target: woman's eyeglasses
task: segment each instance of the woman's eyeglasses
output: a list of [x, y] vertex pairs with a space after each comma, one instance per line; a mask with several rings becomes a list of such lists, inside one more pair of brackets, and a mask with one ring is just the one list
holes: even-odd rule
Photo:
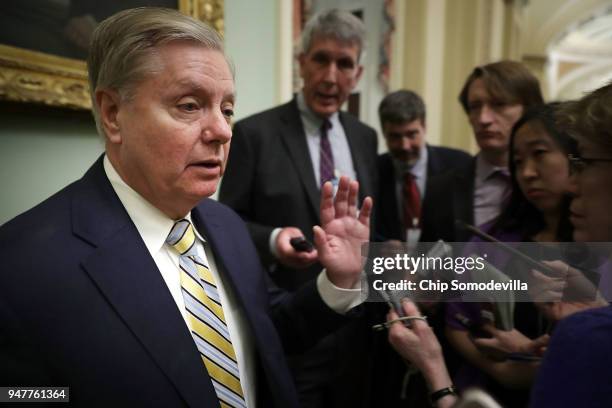
[[569, 154], [568, 156], [570, 171], [571, 174], [579, 174], [583, 171], [588, 167], [594, 163], [601, 162], [605, 162], [612, 163], [612, 159], [600, 158], [590, 158], [582, 157], [577, 155]]

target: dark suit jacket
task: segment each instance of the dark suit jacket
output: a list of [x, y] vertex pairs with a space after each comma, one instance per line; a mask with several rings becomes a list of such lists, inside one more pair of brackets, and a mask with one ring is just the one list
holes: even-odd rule
[[421, 240], [425, 242], [433, 242], [439, 239], [450, 242], [465, 242], [470, 239], [471, 233], [455, 225], [455, 220], [461, 220], [470, 224], [474, 224], [474, 186], [476, 159], [472, 158], [461, 167], [433, 176], [429, 181], [424, 202], [423, 233]]
[[[269, 248], [269, 237], [274, 228], [292, 226], [300, 228], [308, 239], [312, 241], [312, 227], [320, 223], [319, 216], [320, 192], [314, 174], [305, 134], [295, 98], [290, 102], [239, 121], [234, 126], [231, 150], [226, 171], [221, 185], [219, 199], [240, 214], [246, 222], [261, 257], [268, 268], [276, 269], [273, 278], [279, 286], [292, 290], [313, 279], [321, 268], [318, 264], [306, 270], [297, 271], [276, 265]], [[360, 187], [360, 197], [375, 195], [377, 144], [376, 132], [348, 114], [340, 112], [340, 116], [347, 138]]]
[[[82, 178], [36, 207], [0, 227], [0, 258], [2, 262], [0, 277], [0, 385], [24, 385], [69, 386], [72, 407], [217, 407], [218, 403], [213, 387], [187, 327], [142, 239], [107, 179], [100, 159]], [[217, 263], [225, 272], [226, 284], [235, 291], [241, 308], [248, 321], [256, 351], [259, 406], [297, 407], [297, 397], [283, 354], [283, 346], [289, 354], [310, 346], [328, 332], [320, 326], [335, 327], [345, 319], [325, 306], [313, 285], [292, 295], [276, 290], [268, 292], [266, 277], [244, 223], [232, 210], [212, 200], [205, 200], [191, 212], [195, 224], [211, 244]]]
[[[353, 354], [364, 356], [364, 363], [357, 369], [362, 371], [355, 377], [364, 377], [360, 385], [362, 389], [360, 398], [348, 401], [346, 406], [377, 407], [429, 406], [427, 388], [422, 376], [413, 376], [408, 384], [404, 384], [406, 365], [388, 342], [387, 333], [373, 333], [370, 326], [384, 321], [389, 307], [383, 303], [369, 303], [366, 308], [363, 335], [353, 343]], [[451, 190], [437, 190], [436, 177], [446, 174], [455, 174], [457, 170], [465, 168], [472, 160], [469, 154], [459, 150], [443, 147], [436, 147], [427, 145], [428, 155], [426, 190], [423, 200], [421, 241], [427, 242], [436, 241], [441, 234], [436, 229], [444, 226], [436, 222], [440, 207], [447, 205], [452, 198]], [[402, 223], [399, 216], [396, 194], [396, 181], [395, 170], [390, 153], [385, 153], [378, 157], [379, 184], [378, 196], [375, 202], [377, 239], [382, 241], [391, 239], [405, 240]], [[443, 308], [438, 307], [436, 311], [429, 314], [429, 322], [433, 327], [441, 342], [445, 345], [443, 330]], [[403, 389], [405, 397], [401, 397]]]
[[[431, 237], [430, 241], [437, 241], [436, 225], [435, 220], [438, 216], [436, 208], [449, 202], [448, 190], [445, 198], [442, 191], [437, 190], [435, 180], [436, 176], [457, 168], [465, 168], [471, 161], [471, 156], [467, 153], [460, 150], [443, 147], [438, 147], [427, 145], [428, 156], [425, 195], [423, 199], [422, 224], [423, 228], [421, 241], [427, 242], [424, 238]], [[401, 240], [405, 239], [401, 220], [399, 218], [399, 212], [396, 195], [396, 178], [392, 158], [388, 152], [379, 156], [378, 161], [378, 195], [375, 201], [376, 215], [376, 225], [377, 239], [382, 240], [396, 239]]]

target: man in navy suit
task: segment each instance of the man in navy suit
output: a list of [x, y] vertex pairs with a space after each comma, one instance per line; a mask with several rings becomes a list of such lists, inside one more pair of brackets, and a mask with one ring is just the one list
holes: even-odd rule
[[[379, 116], [388, 151], [378, 157], [379, 188], [376, 203], [376, 231], [379, 239], [407, 241], [410, 230], [421, 230], [421, 217], [436, 216], [421, 205], [427, 193], [431, 177], [449, 170], [465, 166], [471, 161], [471, 155], [459, 150], [443, 147], [437, 147], [426, 144], [426, 109], [422, 98], [411, 90], [399, 90], [386, 96], [379, 105]], [[423, 208], [415, 217], [408, 217], [407, 212], [403, 210], [406, 200], [410, 199], [405, 192], [407, 178], [412, 179], [416, 186], [416, 205]], [[424, 236], [435, 237], [435, 231], [426, 231]], [[414, 236], [416, 241], [420, 236]]]
[[[232, 135], [230, 122], [234, 107], [234, 80], [217, 33], [204, 24], [170, 9], [141, 8], [123, 11], [102, 22], [94, 33], [88, 64], [95, 119], [107, 151], [81, 179], [0, 228], [0, 386], [69, 386], [72, 406], [187, 407], [298, 407], [297, 397], [283, 353], [300, 352], [349, 319], [342, 314], [359, 302], [359, 291], [344, 289], [357, 287], [361, 269], [360, 244], [368, 239], [372, 201], [368, 197], [357, 214], [358, 183], [341, 177], [334, 201], [331, 182], [323, 186], [321, 196], [321, 227], [314, 227], [314, 241], [322, 264], [327, 268], [314, 282], [291, 295], [268, 287], [265, 274], [243, 221], [229, 208], [210, 200], [224, 171]], [[183, 236], [192, 239], [188, 247], [175, 246], [173, 234], [177, 225], [190, 225]], [[222, 354], [229, 365], [214, 365]], [[194, 276], [184, 262], [189, 262], [197, 271]], [[228, 387], [236, 390], [229, 398]], [[189, 296], [199, 291], [203, 297]]]

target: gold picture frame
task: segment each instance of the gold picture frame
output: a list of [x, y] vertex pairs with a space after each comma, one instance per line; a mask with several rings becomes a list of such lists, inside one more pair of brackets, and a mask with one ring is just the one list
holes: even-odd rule
[[[12, 46], [0, 44], [0, 99], [12, 101], [42, 104], [50, 106], [84, 110], [91, 109], [91, 103], [88, 87], [86, 64], [84, 60], [74, 59]], [[223, 35], [224, 29], [224, 0], [178, 0], [177, 7], [180, 11], [210, 24]]]

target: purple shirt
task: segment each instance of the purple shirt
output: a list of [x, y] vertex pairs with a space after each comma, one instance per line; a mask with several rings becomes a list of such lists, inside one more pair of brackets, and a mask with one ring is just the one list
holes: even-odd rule
[[481, 153], [476, 156], [476, 165], [474, 189], [474, 217], [475, 225], [479, 226], [494, 219], [500, 214], [504, 201], [511, 190], [511, 184], [508, 169], [505, 167], [494, 166], [483, 159]]

